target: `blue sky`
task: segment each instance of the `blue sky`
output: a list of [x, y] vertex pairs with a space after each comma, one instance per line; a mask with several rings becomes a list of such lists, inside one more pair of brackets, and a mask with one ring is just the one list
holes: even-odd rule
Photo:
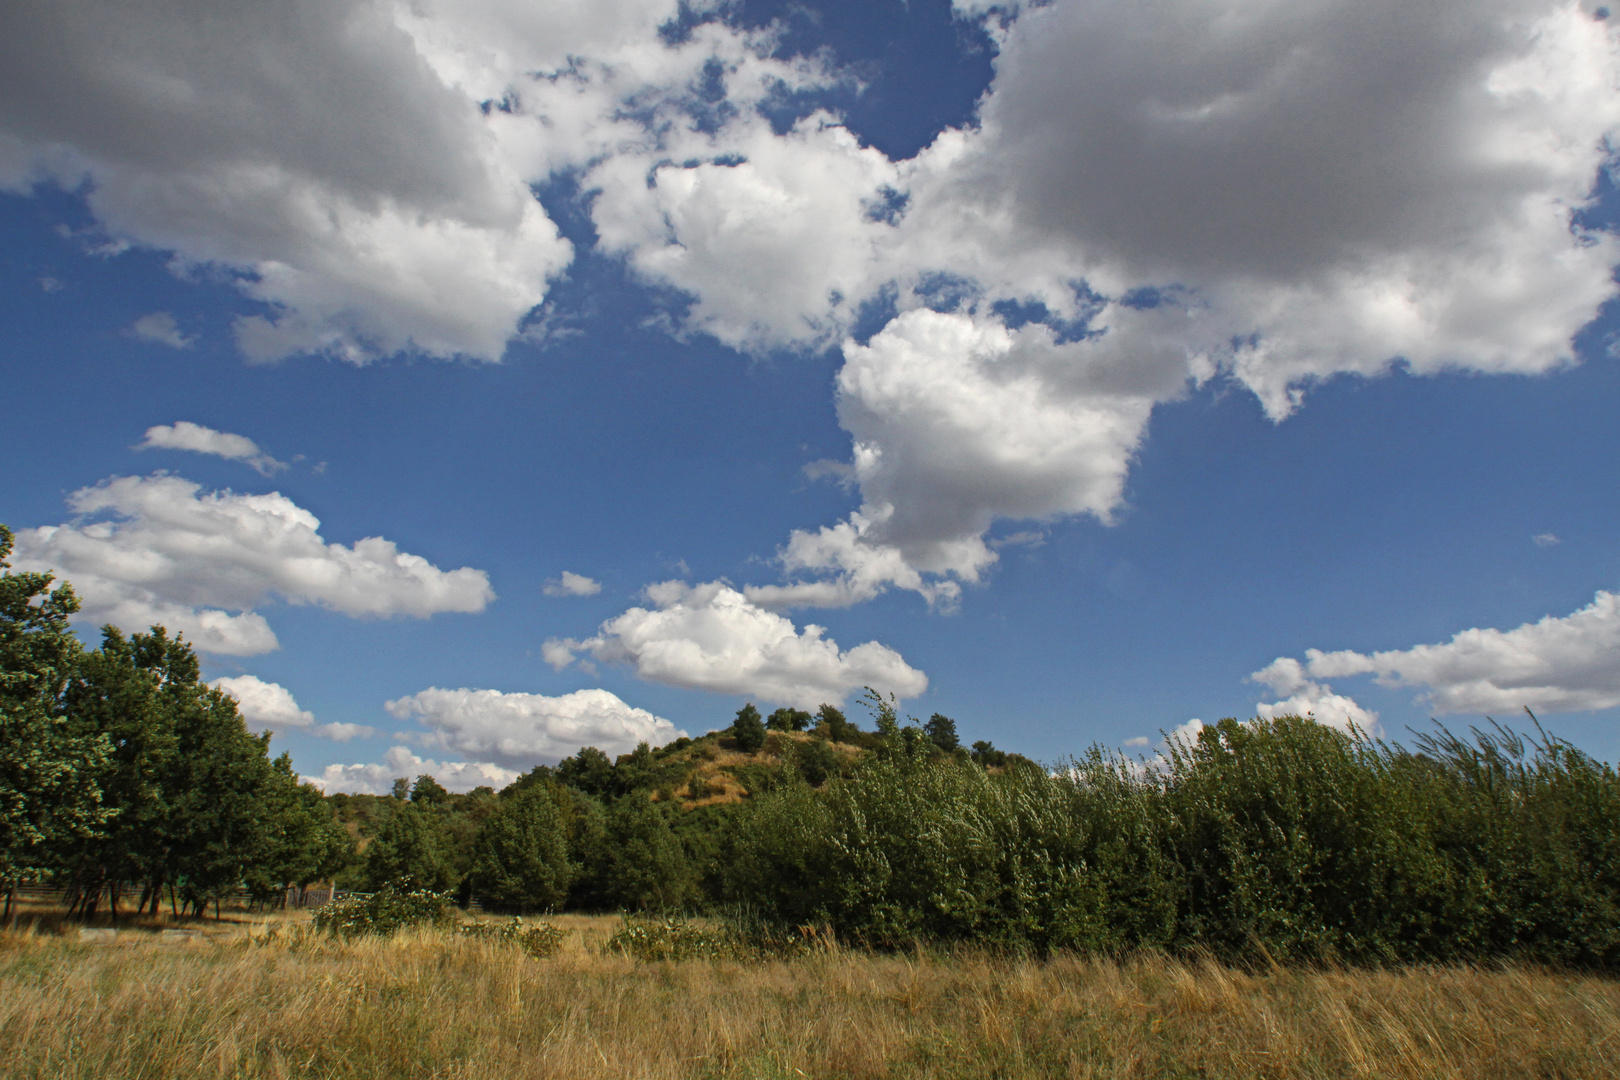
[[741, 704], [855, 703], [864, 684], [899, 692], [907, 713], [953, 715], [965, 735], [1050, 761], [1097, 743], [1145, 753], [1190, 720], [1298, 710], [1398, 737], [1436, 717], [1457, 728], [1534, 708], [1550, 729], [1608, 761], [1620, 750], [1620, 518], [1611, 139], [1620, 123], [1620, 45], [1605, 8], [1520, 0], [1439, 6], [1199, 3], [907, 4], [422, 4], [415, 17], [359, 0], [275, 12], [210, 4], [210, 15], [78, 1], [12, 12], [0, 51], [0, 306], [7, 399], [0, 518], [18, 532], [17, 565], [55, 569], [86, 597], [86, 640], [101, 622], [182, 628], [250, 720], [331, 790], [377, 790], [422, 771], [465, 789], [597, 743], [614, 752], [724, 725]]

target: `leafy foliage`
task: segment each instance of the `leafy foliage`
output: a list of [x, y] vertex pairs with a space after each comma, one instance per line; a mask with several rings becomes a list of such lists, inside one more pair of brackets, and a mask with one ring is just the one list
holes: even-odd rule
[[0, 615], [0, 888], [8, 892], [23, 880], [59, 867], [62, 854], [71, 844], [99, 836], [118, 808], [105, 804], [96, 777], [105, 767], [112, 747], [103, 733], [86, 730], [69, 717], [64, 695], [83, 652], [67, 623], [79, 606], [72, 590], [66, 583], [51, 590], [53, 578], [47, 574], [10, 572], [7, 560], [14, 542], [9, 528], [0, 527]]
[[726, 927], [700, 925], [682, 920], [652, 920], [630, 919], [610, 939], [603, 949], [607, 952], [623, 954], [644, 962], [734, 958], [738, 952], [738, 940]]
[[332, 901], [315, 910], [314, 923], [317, 930], [335, 937], [350, 938], [366, 935], [389, 936], [403, 929], [421, 926], [449, 926], [454, 920], [448, 896], [441, 893], [416, 887], [408, 881], [393, 884], [369, 896], [351, 896]]
[[534, 785], [518, 790], [502, 800], [477, 833], [467, 887], [487, 909], [508, 911], [551, 910], [562, 906], [579, 871], [569, 857], [569, 824], [575, 808], [569, 795], [556, 785]]
[[1019, 948], [1117, 951], [1142, 946], [1315, 960], [1395, 961], [1503, 956], [1568, 964], [1611, 965], [1620, 959], [1616, 822], [1620, 787], [1613, 770], [1552, 739], [1527, 746], [1507, 732], [1431, 738], [1415, 754], [1289, 717], [1245, 723], [1224, 720], [1150, 767], [1096, 750], [1057, 775], [1011, 759], [996, 773], [955, 758], [930, 759], [897, 752], [876, 756], [820, 794], [803, 786], [772, 792], [745, 808], [739, 820], [729, 887], [782, 924], [826, 922], [844, 937], [892, 947], [919, 940], [973, 939]]
[[546, 958], [556, 954], [566, 935], [560, 928], [548, 923], [525, 924], [515, 916], [511, 921], [495, 924], [478, 922], [462, 923], [457, 929], [461, 934], [504, 946], [521, 949], [536, 958]]

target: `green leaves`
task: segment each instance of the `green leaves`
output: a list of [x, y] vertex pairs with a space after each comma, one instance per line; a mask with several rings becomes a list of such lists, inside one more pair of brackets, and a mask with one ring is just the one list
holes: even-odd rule
[[71, 721], [63, 696], [83, 651], [68, 625], [79, 604], [68, 584], [51, 589], [53, 578], [47, 574], [10, 572], [7, 561], [13, 541], [9, 528], [0, 527], [0, 627], [0, 888], [9, 890], [24, 880], [56, 868], [67, 845], [97, 835], [117, 810], [103, 803], [98, 777], [112, 748], [106, 738]]
[[1156, 763], [1134, 762], [1097, 748], [1055, 774], [1009, 757], [1003, 772], [947, 758], [895, 752], [875, 756], [819, 793], [801, 784], [772, 792], [741, 811], [730, 888], [782, 924], [828, 921], [843, 938], [896, 947], [914, 940], [978, 940], [1018, 947], [1114, 951], [1143, 946], [1289, 959], [1381, 962], [1504, 956], [1569, 964], [1613, 966], [1620, 954], [1620, 782], [1610, 769], [1551, 739], [1529, 748], [1504, 732], [1430, 739], [1413, 754], [1295, 717], [1221, 722]]
[[499, 806], [484, 823], [474, 844], [472, 868], [467, 878], [467, 888], [484, 906], [493, 910], [522, 911], [560, 909], [580, 869], [569, 859], [569, 819], [573, 809], [570, 795], [552, 784], [538, 783], [516, 790], [502, 799]]

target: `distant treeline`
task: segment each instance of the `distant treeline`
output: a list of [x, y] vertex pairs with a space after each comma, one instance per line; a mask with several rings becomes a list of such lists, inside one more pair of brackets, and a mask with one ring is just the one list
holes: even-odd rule
[[506, 787], [453, 795], [430, 777], [398, 780], [391, 795], [320, 795], [244, 728], [231, 699], [199, 683], [193, 654], [159, 629], [127, 639], [109, 629], [100, 650], [84, 652], [65, 628], [73, 598], [40, 575], [6, 574], [0, 585], [0, 816], [2, 884], [49, 876], [86, 898], [110, 880], [138, 884], [151, 904], [166, 885], [197, 911], [211, 898], [245, 887], [264, 896], [335, 874], [340, 884], [369, 891], [407, 882], [495, 910], [727, 911], [790, 926], [829, 926], [844, 940], [888, 949], [922, 941], [970, 941], [1041, 953], [1062, 949], [1116, 953], [1141, 947], [1258, 959], [1384, 962], [1505, 958], [1594, 967], [1620, 962], [1620, 783], [1613, 769], [1544, 734], [1529, 742], [1500, 727], [1461, 739], [1442, 731], [1401, 749], [1298, 718], [1220, 722], [1148, 763], [1099, 749], [1053, 770], [981, 742], [964, 748], [949, 717], [903, 723], [889, 701], [868, 693], [876, 730], [865, 732], [830, 705], [817, 711], [742, 709], [726, 730], [612, 758], [592, 747]]

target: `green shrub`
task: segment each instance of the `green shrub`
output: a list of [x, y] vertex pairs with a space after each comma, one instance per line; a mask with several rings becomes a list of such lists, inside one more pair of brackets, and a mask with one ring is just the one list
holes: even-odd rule
[[798, 745], [795, 751], [794, 762], [799, 772], [809, 784], [818, 786], [840, 773], [842, 758], [825, 740], [813, 739]]
[[1131, 761], [1099, 749], [1054, 774], [1010, 754], [995, 774], [954, 757], [912, 755], [896, 743], [819, 791], [794, 783], [758, 798], [739, 811], [727, 860], [727, 890], [781, 927], [825, 923], [842, 938], [889, 948], [932, 940], [972, 940], [1019, 949], [1117, 952], [1137, 947], [1309, 961], [1399, 962], [1493, 958], [1601, 967], [1620, 964], [1620, 784], [1614, 770], [1551, 738], [1529, 744], [1502, 729], [1464, 740], [1443, 732], [1406, 751], [1295, 716], [1213, 725], [1153, 762]]
[[681, 920], [627, 920], [603, 948], [605, 952], [622, 954], [644, 962], [675, 960], [735, 958], [739, 953], [739, 941], [727, 928], [704, 926]]
[[444, 894], [412, 887], [408, 882], [397, 886], [391, 885], [369, 896], [351, 896], [330, 902], [317, 909], [313, 917], [316, 930], [335, 937], [350, 938], [365, 935], [389, 936], [404, 928], [424, 925], [447, 926], [453, 921], [449, 899]]
[[554, 955], [560, 948], [565, 935], [564, 931], [553, 925], [545, 923], [527, 925], [515, 917], [508, 923], [462, 923], [457, 930], [466, 936], [504, 946], [521, 949], [536, 958], [546, 958]]

